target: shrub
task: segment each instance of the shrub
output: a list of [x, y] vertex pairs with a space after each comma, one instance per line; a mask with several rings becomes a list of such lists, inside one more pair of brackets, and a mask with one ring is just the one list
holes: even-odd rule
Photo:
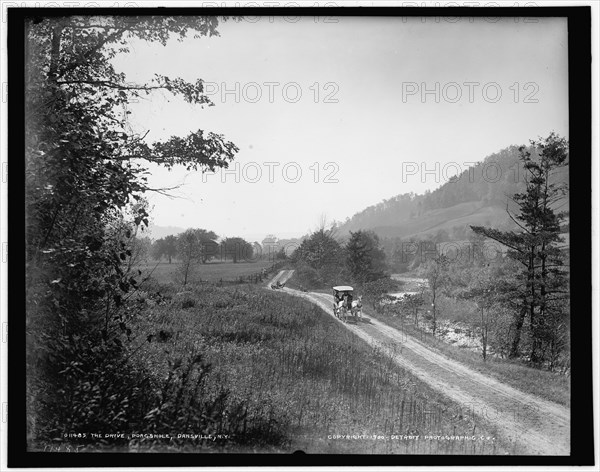
[[191, 308], [195, 306], [196, 305], [196, 301], [195, 300], [190, 298], [187, 298], [183, 300], [181, 306], [184, 309]]
[[75, 336], [63, 336], [47, 341], [49, 351], [45, 373], [46, 389], [40, 393], [39, 413], [43, 415], [37, 422], [41, 427], [37, 439], [46, 440], [63, 437], [65, 433], [91, 431], [99, 433], [111, 433], [127, 428], [143, 427], [144, 416], [155, 400], [152, 396], [152, 385], [151, 376], [144, 370], [132, 365], [126, 355], [126, 351], [120, 339], [116, 337], [110, 341], [105, 341], [93, 335]]

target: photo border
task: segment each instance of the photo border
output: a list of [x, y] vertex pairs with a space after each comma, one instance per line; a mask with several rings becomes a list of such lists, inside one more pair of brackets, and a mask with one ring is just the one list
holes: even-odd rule
[[[594, 446], [592, 380], [592, 274], [591, 213], [592, 143], [591, 76], [591, 6], [560, 7], [325, 7], [286, 7], [162, 8], [9, 8], [7, 30], [9, 96], [8, 105], [8, 159], [13, 177], [8, 186], [8, 234], [11, 250], [8, 256], [8, 318], [11, 329], [8, 377], [9, 382], [8, 467], [92, 467], [278, 466], [405, 466], [510, 465], [531, 466], [594, 465]], [[568, 18], [569, 111], [570, 173], [571, 338], [572, 387], [571, 416], [571, 456], [360, 455], [292, 454], [134, 453], [47, 453], [26, 451], [25, 352], [25, 280], [23, 259], [25, 255], [24, 174], [24, 45], [25, 18], [33, 16], [102, 15], [120, 16], [139, 15], [291, 16], [322, 15], [324, 10], [331, 16], [454, 17], [563, 17]]]

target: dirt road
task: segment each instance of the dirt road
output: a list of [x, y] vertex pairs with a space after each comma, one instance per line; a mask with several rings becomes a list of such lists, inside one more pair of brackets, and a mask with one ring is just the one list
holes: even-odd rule
[[293, 274], [294, 270], [281, 270], [283, 271], [279, 271], [277, 275], [268, 283], [268, 287], [270, 287], [277, 282], [284, 284]]
[[[525, 455], [570, 455], [570, 409], [520, 391], [499, 381], [471, 369], [434, 351], [413, 337], [373, 319], [365, 317], [356, 324], [344, 323], [333, 316], [333, 296], [315, 292], [302, 292], [294, 289], [284, 288], [285, 293], [304, 298], [317, 305], [348, 329], [370, 344], [382, 348], [399, 365], [408, 370], [417, 377], [459, 404], [466, 414], [476, 415], [496, 426], [504, 440], [515, 444], [515, 453]], [[280, 271], [270, 283], [284, 282], [292, 276], [293, 270]]]

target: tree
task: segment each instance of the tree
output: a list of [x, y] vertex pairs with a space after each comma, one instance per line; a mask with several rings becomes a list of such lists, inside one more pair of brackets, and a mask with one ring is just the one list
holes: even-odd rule
[[[147, 227], [149, 215], [143, 204], [136, 207], [128, 221], [122, 216], [149, 192], [165, 192], [169, 189], [154, 189], [147, 183], [146, 166], [151, 163], [169, 168], [183, 164], [189, 171], [227, 167], [239, 149], [220, 134], [198, 130], [184, 137], [175, 136], [152, 144], [145, 141], [146, 134], [132, 132], [128, 120], [128, 102], [158, 90], [179, 96], [192, 105], [213, 105], [205, 93], [202, 80], [191, 83], [181, 79], [158, 75], [148, 84], [131, 84], [110, 62], [115, 56], [128, 53], [128, 40], [136, 38], [165, 45], [171, 35], [182, 39], [192, 32], [197, 38], [217, 35], [218, 19], [210, 17], [113, 16], [81, 15], [42, 18], [33, 14], [26, 24], [25, 53], [26, 281], [27, 316], [31, 323], [28, 374], [41, 365], [47, 366], [48, 375], [42, 374], [56, 396], [46, 411], [53, 414], [71, 407], [63, 398], [74, 394], [64, 376], [69, 375], [67, 366], [78, 353], [102, 358], [107, 352], [124, 353], [123, 343], [131, 331], [127, 326], [126, 293], [137, 288], [137, 281], [127, 271], [127, 259], [131, 254], [131, 239], [139, 227]], [[60, 436], [71, 427], [65, 424], [49, 427], [48, 437]], [[125, 362], [120, 358], [107, 365], [122, 366]], [[99, 385], [87, 385], [89, 392]]]
[[497, 278], [493, 277], [489, 267], [484, 267], [475, 270], [470, 280], [467, 288], [462, 291], [459, 297], [469, 300], [473, 300], [476, 304], [481, 315], [481, 331], [482, 353], [483, 360], [486, 361], [487, 357], [488, 337], [490, 326], [490, 310], [496, 301]]
[[377, 312], [381, 312], [381, 298], [394, 290], [396, 290], [398, 286], [397, 282], [388, 277], [383, 277], [372, 281], [364, 283], [361, 288], [363, 294], [366, 299]]
[[307, 239], [303, 240], [300, 246], [296, 249], [292, 255], [293, 262], [303, 261], [316, 270], [320, 270], [327, 266], [336, 266], [342, 263], [343, 255], [343, 250], [339, 243], [328, 230], [322, 228], [312, 234]]
[[525, 192], [514, 194], [513, 199], [519, 210], [515, 217], [506, 207], [509, 215], [520, 231], [501, 231], [496, 229], [477, 226], [472, 226], [473, 231], [499, 242], [509, 248], [508, 256], [521, 264], [522, 269], [515, 279], [513, 295], [519, 299], [521, 303], [515, 314], [514, 327], [515, 334], [510, 357], [518, 357], [522, 330], [526, 315], [529, 315], [530, 348], [529, 357], [531, 363], [537, 365], [542, 361], [542, 350], [549, 321], [564, 319], [566, 315], [564, 300], [568, 295], [566, 272], [564, 268], [564, 256], [559, 246], [560, 240], [560, 225], [567, 213], [557, 211], [567, 192], [566, 183], [557, 181], [553, 175], [568, 165], [568, 142], [552, 132], [546, 140], [531, 141], [531, 149], [519, 148], [521, 161], [525, 172], [524, 178]]
[[128, 262], [128, 267], [133, 267], [139, 264], [146, 262], [151, 251], [152, 245], [152, 241], [148, 236], [140, 237], [134, 236], [132, 241], [130, 245], [131, 247], [131, 256]]
[[183, 286], [187, 285], [188, 279], [194, 267], [194, 263], [201, 259], [202, 255], [202, 245], [198, 234], [198, 230], [190, 228], [177, 236], [177, 250], [181, 260], [180, 273], [183, 279]]
[[[191, 104], [211, 105], [200, 79], [194, 83], [158, 75], [149, 84], [129, 84], [124, 75], [116, 72], [111, 62], [114, 56], [128, 53], [128, 39], [135, 38], [166, 44], [171, 35], [181, 38], [193, 31], [197, 37], [217, 35], [217, 18], [202, 17], [116, 16], [104, 17], [79, 15], [32, 19], [26, 26], [26, 137], [27, 262], [28, 288], [37, 293], [40, 284], [73, 276], [78, 278], [78, 284], [118, 285], [122, 248], [108, 243], [105, 230], [109, 221], [117, 217], [126, 206], [141, 199], [145, 192], [161, 190], [148, 187], [143, 161], [169, 167], [183, 165], [190, 170], [225, 168], [239, 149], [220, 135], [200, 130], [185, 137], [173, 137], [165, 141], [147, 144], [143, 135], [132, 133], [128, 124], [127, 102], [139, 96], [161, 90], [180, 96]], [[53, 297], [69, 299], [73, 312], [89, 311], [89, 304], [97, 303], [94, 297], [109, 290], [89, 291], [82, 297], [80, 287], [66, 283], [47, 286]], [[148, 224], [148, 214], [142, 206], [131, 222], [136, 226]], [[52, 315], [63, 311], [49, 310]]]
[[275, 258], [278, 260], [286, 260], [288, 257], [284, 247], [283, 247], [276, 253]]
[[374, 232], [360, 230], [356, 232], [350, 232], [350, 238], [345, 247], [347, 255], [346, 262], [353, 279], [360, 283], [363, 283], [376, 280], [383, 277], [385, 268], [385, 253], [379, 246], [379, 238]]
[[340, 285], [349, 277], [345, 269], [344, 258], [344, 251], [340, 243], [335, 239], [333, 231], [322, 228], [313, 233], [308, 237], [304, 239], [291, 255], [290, 259], [295, 265], [298, 270], [297, 277], [301, 282], [303, 286], [310, 288], [322, 288], [323, 286]]
[[152, 247], [152, 255], [155, 259], [160, 260], [164, 257], [167, 257], [169, 264], [172, 264], [172, 258], [177, 257], [177, 237], [173, 235], [169, 235], [156, 241], [155, 241]]
[[226, 256], [224, 257], [230, 256], [235, 264], [240, 260], [248, 261], [252, 259], [254, 249], [252, 245], [241, 237], [228, 237], [221, 243], [222, 249], [222, 253]]
[[422, 291], [421, 293], [406, 294], [402, 297], [401, 302], [404, 306], [409, 312], [413, 313], [415, 326], [418, 326], [418, 311], [424, 304], [424, 299]]
[[200, 259], [201, 263], [204, 264], [217, 253], [217, 249], [216, 249], [218, 245], [215, 240], [218, 238], [217, 234], [212, 231], [203, 229], [196, 229], [196, 236], [200, 244], [200, 248], [201, 252]]
[[194, 264], [198, 262], [205, 263], [208, 258], [212, 253], [210, 250], [210, 243], [213, 243], [217, 236], [214, 232], [203, 229], [195, 229], [191, 228], [177, 236], [177, 252], [182, 262], [180, 268], [180, 272], [183, 279], [183, 285], [186, 285], [191, 274], [194, 268]]
[[428, 261], [425, 268], [429, 289], [431, 293], [432, 309], [432, 332], [434, 337], [435, 337], [437, 325], [436, 310], [436, 298], [440, 291], [447, 284], [447, 272], [449, 261], [444, 255], [437, 255], [436, 257]]

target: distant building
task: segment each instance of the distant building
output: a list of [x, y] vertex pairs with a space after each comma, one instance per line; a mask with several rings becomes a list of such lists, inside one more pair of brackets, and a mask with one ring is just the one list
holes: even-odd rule
[[276, 236], [269, 234], [263, 239], [262, 244], [262, 251], [263, 255], [272, 255], [276, 253], [279, 249], [279, 244]]

